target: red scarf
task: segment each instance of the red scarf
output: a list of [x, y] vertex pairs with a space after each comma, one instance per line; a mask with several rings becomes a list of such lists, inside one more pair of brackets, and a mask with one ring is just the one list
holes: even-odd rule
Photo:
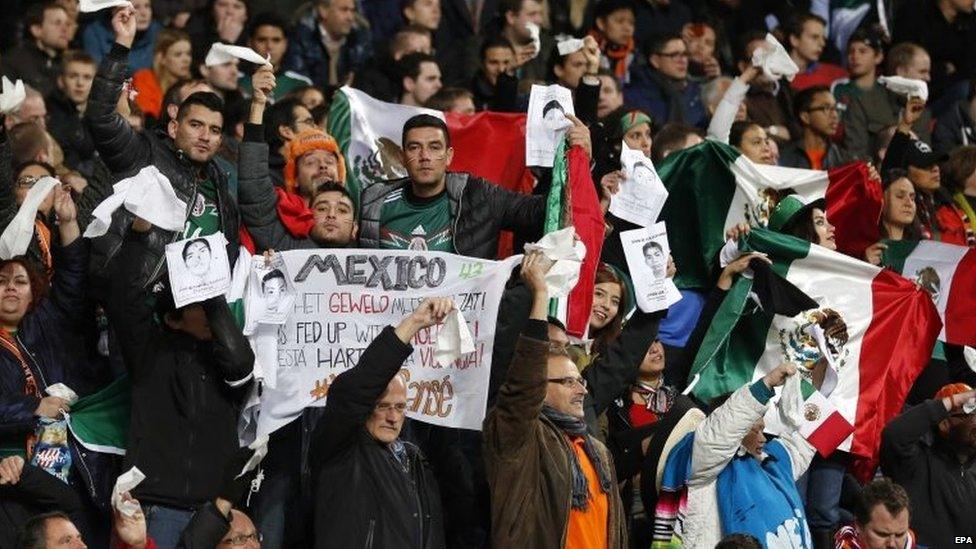
[[615, 76], [618, 80], [623, 80], [628, 74], [630, 56], [635, 51], [635, 43], [633, 38], [629, 39], [627, 44], [623, 46], [618, 45], [607, 40], [599, 30], [595, 29], [589, 34], [597, 40], [601, 53], [610, 60], [613, 72]]
[[296, 238], [308, 238], [314, 223], [314, 216], [302, 197], [297, 194], [287, 192], [284, 188], [276, 187], [275, 190], [278, 198], [277, 203], [277, 210], [279, 218], [290, 234]]

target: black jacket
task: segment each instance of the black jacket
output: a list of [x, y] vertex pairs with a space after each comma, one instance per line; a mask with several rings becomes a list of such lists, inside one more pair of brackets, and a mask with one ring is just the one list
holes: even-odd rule
[[184, 333], [162, 327], [155, 322], [149, 293], [141, 284], [141, 267], [151, 234], [133, 233], [127, 236], [113, 265], [111, 289], [107, 310], [132, 382], [132, 405], [129, 441], [124, 467], [138, 466], [147, 477], [133, 493], [143, 503], [154, 503], [184, 508], [196, 507], [217, 496], [224, 466], [238, 448], [237, 423], [239, 407], [252, 374], [254, 357], [248, 342], [239, 329], [223, 296], [213, 298], [202, 303], [213, 338], [212, 342], [201, 342]]
[[[786, 167], [808, 169], [812, 168], [810, 161], [802, 147], [802, 138], [788, 144], [781, 149], [781, 155], [779, 164]], [[840, 147], [836, 143], [829, 142], [826, 155], [823, 160], [823, 169], [828, 169], [837, 167], [856, 160], [848, 154], [846, 150]]]
[[19, 536], [28, 519], [36, 514], [57, 511], [72, 515], [80, 511], [81, 504], [77, 494], [70, 487], [54, 476], [37, 467], [25, 463], [18, 483], [13, 485], [0, 485], [0, 547], [9, 548], [16, 547]]
[[[239, 218], [237, 208], [228, 191], [229, 173], [221, 168], [213, 159], [204, 166], [195, 165], [182, 151], [176, 149], [172, 139], [164, 134], [150, 131], [136, 132], [115, 109], [126, 76], [128, 49], [116, 43], [100, 65], [93, 83], [85, 116], [85, 121], [101, 158], [112, 172], [120, 178], [132, 176], [148, 165], [155, 165], [169, 180], [177, 196], [187, 204], [188, 210], [193, 207], [199, 182], [210, 178], [216, 188], [221, 228], [228, 242], [227, 249], [232, 268], [239, 253]], [[118, 252], [134, 216], [121, 207], [115, 213], [108, 233], [93, 240], [92, 258], [93, 282], [98, 290], [103, 290], [108, 278], [107, 267]], [[165, 265], [165, 245], [182, 238], [182, 231], [173, 232], [154, 227], [146, 239], [146, 252], [139, 260], [139, 283], [148, 287], [163, 274]], [[246, 171], [243, 157], [240, 171]]]
[[24, 44], [5, 53], [3, 57], [3, 73], [13, 81], [20, 79], [39, 92], [46, 98], [56, 89], [57, 78], [61, 73], [61, 55], [51, 57], [39, 49], [34, 41], [26, 40]]
[[973, 502], [976, 498], [976, 458], [972, 458], [966, 463], [960, 463], [948, 443], [935, 432], [938, 424], [949, 416], [941, 400], [927, 400], [890, 421], [882, 432], [880, 462], [883, 473], [905, 488], [911, 501], [911, 525], [917, 534], [919, 544], [935, 547], [948, 547], [959, 546], [956, 541], [957, 537], [970, 537], [970, 544], [976, 537]]
[[948, 153], [958, 146], [976, 144], [976, 122], [971, 118], [970, 101], [959, 101], [938, 118], [932, 136], [932, 146], [936, 153]]
[[410, 472], [405, 473], [389, 448], [373, 439], [364, 426], [376, 403], [412, 351], [413, 347], [400, 341], [391, 327], [387, 327], [364, 351], [356, 367], [339, 375], [330, 387], [327, 403], [314, 433], [310, 453], [316, 473], [315, 534], [317, 548], [335, 548], [342, 547], [435, 549], [445, 547], [443, 527], [437, 482], [419, 450], [412, 443], [405, 443]]
[[[487, 181], [467, 174], [450, 172], [446, 176], [446, 191], [449, 197], [453, 227], [452, 233], [455, 254], [493, 260], [497, 255], [500, 230], [512, 230], [516, 236], [532, 243], [542, 236], [542, 229], [545, 216], [545, 195], [525, 195], [510, 191]], [[371, 185], [363, 191], [360, 202], [359, 242], [362, 248], [380, 248], [380, 215], [386, 197], [394, 191], [410, 184], [410, 180], [406, 178], [384, 184]]]
[[95, 145], [89, 132], [76, 105], [61, 91], [57, 90], [47, 101], [47, 107], [49, 118], [47, 127], [49, 132], [62, 147], [64, 154], [64, 163], [67, 167], [77, 170], [87, 178], [91, 177], [94, 172]]

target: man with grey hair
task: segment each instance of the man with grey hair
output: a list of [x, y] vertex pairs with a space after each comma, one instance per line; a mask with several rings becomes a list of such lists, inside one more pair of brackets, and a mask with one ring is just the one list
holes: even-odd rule
[[47, 118], [48, 114], [44, 97], [35, 89], [29, 86], [25, 86], [25, 98], [21, 105], [15, 110], [5, 115], [5, 129], [9, 130], [19, 123], [26, 122], [30, 122], [37, 125], [42, 129], [47, 129]]

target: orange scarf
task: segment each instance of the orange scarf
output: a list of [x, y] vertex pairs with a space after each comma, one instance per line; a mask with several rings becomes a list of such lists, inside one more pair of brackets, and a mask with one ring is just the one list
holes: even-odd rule
[[[5, 329], [0, 328], [0, 345], [14, 356], [20, 363], [25, 378], [24, 391], [24, 395], [41, 398], [42, 396], [37, 385], [36, 380], [12, 334]], [[25, 445], [26, 447], [26, 455], [30, 457], [37, 438], [33, 432], [28, 435]]]
[[621, 46], [609, 41], [599, 30], [595, 29], [589, 34], [597, 40], [601, 53], [609, 59], [614, 74], [619, 80], [623, 80], [628, 74], [630, 56], [635, 51], [635, 42], [633, 38], [629, 38], [627, 45]]

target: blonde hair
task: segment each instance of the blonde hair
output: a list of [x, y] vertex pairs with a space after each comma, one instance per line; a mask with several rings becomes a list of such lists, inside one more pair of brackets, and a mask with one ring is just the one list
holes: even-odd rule
[[162, 63], [162, 59], [173, 46], [180, 42], [184, 41], [192, 45], [191, 37], [185, 32], [181, 30], [165, 28], [159, 31], [155, 42], [152, 69], [159, 83], [161, 90], [164, 92], [174, 83], [182, 77], [170, 74], [163, 74]]

